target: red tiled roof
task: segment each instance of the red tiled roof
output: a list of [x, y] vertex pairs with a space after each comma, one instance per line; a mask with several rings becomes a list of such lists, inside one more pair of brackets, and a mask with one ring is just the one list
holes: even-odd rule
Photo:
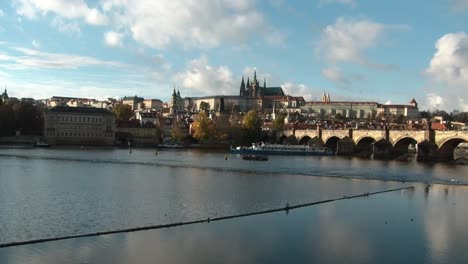
[[432, 123], [431, 126], [432, 129], [437, 130], [444, 130], [446, 129], [446, 125], [442, 123]]

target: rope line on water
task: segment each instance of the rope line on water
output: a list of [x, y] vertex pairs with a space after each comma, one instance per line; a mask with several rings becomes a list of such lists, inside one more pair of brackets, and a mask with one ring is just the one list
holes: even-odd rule
[[165, 228], [175, 227], [179, 226], [218, 221], [257, 215], [284, 211], [288, 212], [295, 209], [342, 200], [363, 197], [408, 189], [415, 189], [414, 185], [413, 186], [405, 187], [386, 190], [373, 192], [369, 192], [357, 195], [339, 197], [339, 198], [328, 199], [319, 201], [293, 205], [292, 206], [288, 204], [284, 207], [247, 213], [224, 216], [197, 220], [184, 222], [180, 222], [147, 226], [115, 230], [98, 232], [76, 235], [65, 236], [39, 239], [24, 241], [12, 242], [0, 244], [0, 248], [14, 247], [17, 246], [33, 244], [55, 241], [71, 239], [97, 236], [132, 232], [150, 230]]

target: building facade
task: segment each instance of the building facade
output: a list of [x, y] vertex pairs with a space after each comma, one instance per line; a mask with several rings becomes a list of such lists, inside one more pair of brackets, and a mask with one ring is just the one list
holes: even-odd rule
[[397, 117], [401, 115], [405, 117], [406, 119], [411, 120], [416, 120], [420, 117], [419, 116], [418, 104], [414, 98], [413, 98], [408, 105], [400, 104], [402, 105], [396, 104], [381, 104], [377, 110], [377, 114], [383, 114], [384, 116], [391, 115], [397, 116]]
[[113, 145], [115, 137], [115, 115], [106, 109], [86, 107], [77, 107], [57, 106], [46, 111], [44, 115], [44, 136], [47, 142], [53, 145], [57, 144], [82, 145]]
[[381, 114], [385, 116], [389, 115], [402, 116], [409, 120], [417, 120], [419, 117], [419, 110], [416, 102], [413, 98], [409, 105], [399, 105], [391, 104], [393, 105], [380, 104], [376, 102], [343, 101], [331, 101], [330, 95], [324, 93], [322, 97], [322, 101], [313, 101], [305, 103], [305, 105], [302, 109], [312, 117], [323, 118], [336, 118], [359, 119], [374, 119], [377, 115]]

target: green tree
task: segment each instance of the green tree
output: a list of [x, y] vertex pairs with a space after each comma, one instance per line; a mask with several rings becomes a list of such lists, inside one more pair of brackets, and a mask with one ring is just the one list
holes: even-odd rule
[[214, 125], [212, 121], [205, 112], [200, 112], [197, 116], [195, 120], [192, 125], [194, 130], [194, 132], [193, 137], [201, 142], [204, 142], [211, 141], [214, 135]]
[[275, 131], [282, 131], [284, 127], [284, 125], [285, 115], [282, 114], [278, 114], [274, 120], [273, 119], [272, 126], [272, 130]]
[[244, 117], [242, 124], [245, 131], [246, 139], [251, 142], [255, 142], [259, 140], [261, 135], [261, 126], [262, 122], [260, 118], [259, 113], [255, 110], [250, 110]]
[[114, 114], [116, 115], [116, 119], [118, 120], [122, 120], [127, 121], [133, 116], [133, 112], [131, 108], [131, 106], [124, 104], [116, 104], [113, 109]]
[[199, 108], [201, 108], [199, 109], [203, 111], [207, 111], [211, 108], [210, 107], [209, 103], [202, 101], [200, 104]]

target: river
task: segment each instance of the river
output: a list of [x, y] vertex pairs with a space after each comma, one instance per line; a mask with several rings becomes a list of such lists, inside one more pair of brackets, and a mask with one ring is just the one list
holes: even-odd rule
[[0, 244], [12, 242], [203, 219], [281, 207], [285, 206], [409, 186], [416, 188], [323, 204], [290, 211], [171, 228], [66, 240], [0, 249], [0, 263], [245, 263], [467, 263], [468, 237], [468, 167], [445, 164], [426, 164], [414, 162], [378, 161], [339, 157], [294, 157], [272, 156], [265, 162], [243, 160], [236, 156], [214, 151], [134, 149], [92, 148], [83, 151], [77, 148], [53, 148], [49, 149], [0, 149]]

